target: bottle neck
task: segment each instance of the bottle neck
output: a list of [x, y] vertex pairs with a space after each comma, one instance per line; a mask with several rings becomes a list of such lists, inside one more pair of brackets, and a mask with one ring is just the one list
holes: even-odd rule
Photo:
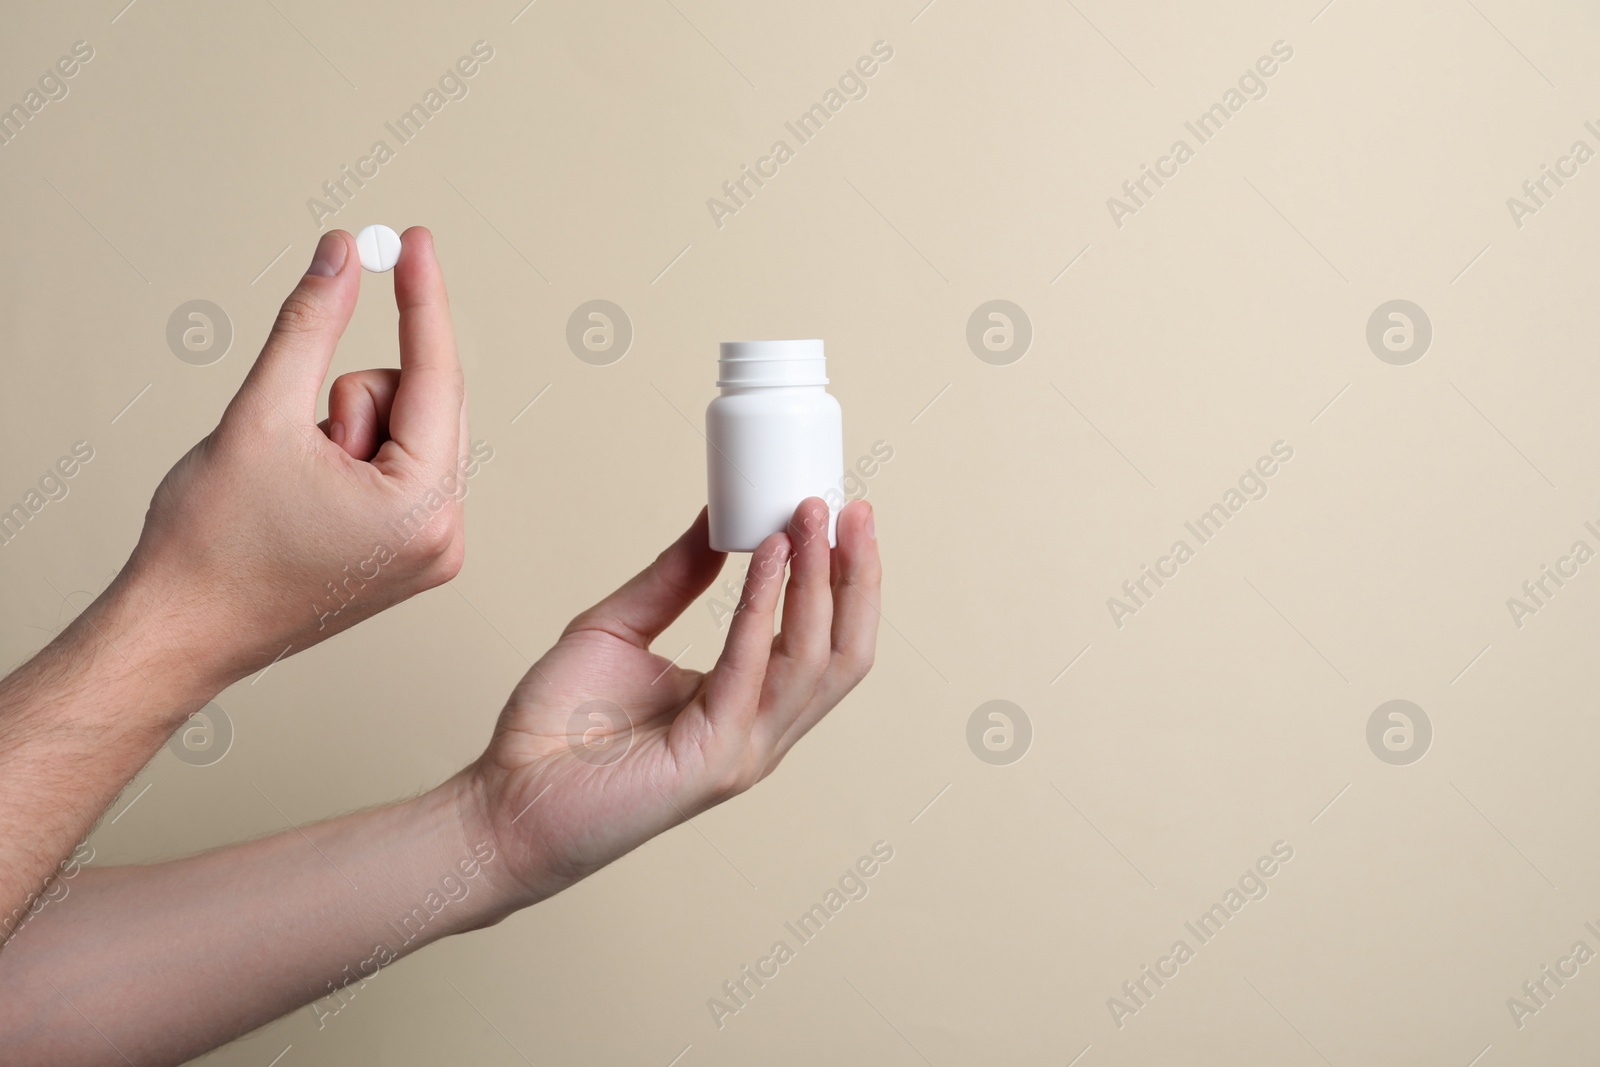
[[719, 383], [720, 395], [727, 396], [753, 394], [769, 395], [784, 394], [819, 394], [827, 392], [824, 384], [788, 384], [758, 385], [745, 383], [735, 384]]
[[717, 385], [725, 390], [730, 388], [823, 387], [827, 385], [826, 362], [822, 355], [795, 357], [749, 356], [737, 357], [728, 355], [725, 345], [724, 355], [718, 361]]

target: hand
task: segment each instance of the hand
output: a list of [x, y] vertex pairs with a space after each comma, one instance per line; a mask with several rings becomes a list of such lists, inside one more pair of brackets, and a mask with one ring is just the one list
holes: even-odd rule
[[283, 305], [265, 346], [216, 428], [173, 467], [154, 495], [137, 548], [110, 593], [116, 598], [137, 584], [135, 601], [158, 616], [168, 646], [188, 650], [190, 667], [215, 691], [290, 652], [297, 652], [416, 593], [449, 580], [458, 572], [465, 548], [461, 501], [470, 472], [464, 390], [443, 277], [428, 229], [407, 229], [393, 280], [399, 315], [399, 369], [372, 369], [342, 375], [331, 385], [328, 420], [316, 423], [317, 401], [338, 341], [355, 308], [362, 273], [352, 236], [338, 229], [323, 235], [310, 268]]
[[[710, 550], [706, 512], [646, 570], [570, 623], [555, 646], [534, 665], [511, 694], [486, 753], [463, 775], [476, 817], [497, 846], [513, 883], [507, 892], [518, 908], [548, 897], [676, 824], [754, 785], [774, 769], [787, 751], [862, 679], [873, 663], [881, 573], [870, 505], [848, 504], [838, 518], [836, 550], [828, 546], [826, 504], [812, 497], [800, 505], [787, 531], [771, 535], [756, 550], [721, 656], [709, 674], [677, 666], [649, 650], [650, 643], [711, 585], [726, 556]], [[780, 632], [774, 639], [773, 622], [787, 560], [791, 565]]]

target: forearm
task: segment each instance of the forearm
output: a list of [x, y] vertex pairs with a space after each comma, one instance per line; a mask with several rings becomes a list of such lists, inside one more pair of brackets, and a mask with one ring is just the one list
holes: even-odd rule
[[382, 966], [440, 937], [492, 924], [513, 910], [493, 841], [481, 828], [472, 778], [465, 772], [421, 797], [185, 859], [151, 866], [81, 871], [64, 898], [42, 909], [0, 956], [0, 1062], [53, 1063], [179, 1063], [306, 1004], [324, 1026]]
[[0, 946], [6, 940], [61, 861], [85, 835], [124, 786], [160, 748], [175, 727], [216, 692], [189, 650], [162, 646], [180, 631], [164, 624], [168, 611], [157, 591], [119, 582], [74, 620], [52, 643], [0, 683]]

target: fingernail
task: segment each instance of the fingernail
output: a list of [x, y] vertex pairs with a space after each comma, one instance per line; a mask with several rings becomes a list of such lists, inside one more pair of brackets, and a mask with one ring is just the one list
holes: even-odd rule
[[329, 437], [331, 441], [337, 445], [342, 446], [345, 440], [346, 434], [346, 429], [342, 421], [331, 421], [329, 428]]
[[864, 525], [865, 532], [869, 539], [875, 541], [875, 512], [870, 502], [867, 506], [868, 513]]
[[306, 274], [325, 277], [337, 274], [344, 264], [348, 251], [348, 246], [339, 233], [331, 232], [324, 235], [319, 242], [313, 259]]

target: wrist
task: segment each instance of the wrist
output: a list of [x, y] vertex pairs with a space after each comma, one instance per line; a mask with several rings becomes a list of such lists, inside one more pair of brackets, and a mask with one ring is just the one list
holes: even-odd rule
[[181, 618], [182, 599], [129, 566], [60, 634], [47, 652], [118, 695], [101, 703], [101, 710], [120, 719], [148, 719], [163, 731], [170, 732], [232, 682], [206, 655], [207, 644], [190, 636], [192, 621]]
[[479, 772], [476, 763], [459, 772], [419, 800], [438, 803], [450, 814], [459, 830], [459, 856], [471, 858], [480, 884], [472, 912], [472, 929], [493, 925], [543, 898], [528, 891], [513, 869], [514, 854], [505, 847], [497, 835], [487, 786]]
[[127, 569], [7, 682], [27, 687], [36, 695], [30, 702], [33, 715], [54, 718], [58, 725], [106, 732], [102, 740], [109, 741], [112, 736], [141, 737], [141, 746], [159, 746], [174, 729], [220, 690], [160, 622], [166, 609], [144, 584], [131, 580]]

